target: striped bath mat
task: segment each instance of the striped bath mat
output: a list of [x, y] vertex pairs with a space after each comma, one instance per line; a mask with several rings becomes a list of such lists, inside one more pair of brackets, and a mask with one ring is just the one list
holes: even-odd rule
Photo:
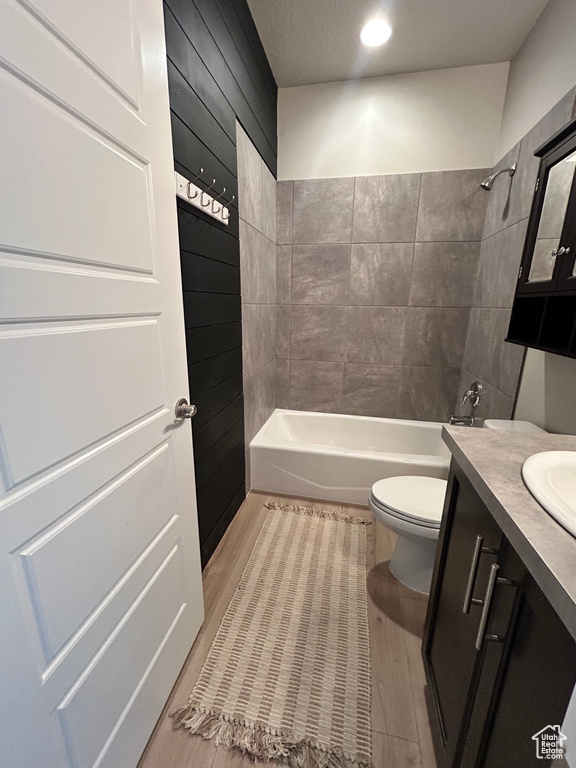
[[263, 760], [280, 760], [295, 768], [371, 768], [371, 690], [370, 647], [366, 583], [366, 526], [370, 521], [305, 507], [268, 504], [270, 511], [187, 704], [171, 712], [175, 725]]

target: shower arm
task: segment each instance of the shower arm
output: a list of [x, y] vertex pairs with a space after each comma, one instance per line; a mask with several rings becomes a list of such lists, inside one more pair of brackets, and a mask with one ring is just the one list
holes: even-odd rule
[[517, 163], [515, 163], [510, 166], [502, 169], [494, 173], [484, 180], [480, 185], [484, 190], [489, 191], [492, 189], [495, 180], [500, 174], [505, 173], [509, 173], [510, 177], [513, 177], [517, 169]]

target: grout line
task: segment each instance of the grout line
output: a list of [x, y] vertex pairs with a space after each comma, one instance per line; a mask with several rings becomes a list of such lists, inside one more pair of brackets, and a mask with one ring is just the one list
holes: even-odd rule
[[285, 359], [283, 358], [278, 358], [274, 357], [274, 358], [270, 360], [262, 366], [248, 375], [243, 376], [243, 383], [247, 382], [250, 379], [267, 368], [267, 367], [276, 362], [277, 359]]
[[[501, 309], [510, 311], [511, 307], [475, 307], [472, 305], [443, 305], [421, 304], [414, 305], [404, 304], [321, 304], [317, 302], [304, 303], [300, 302], [291, 302], [293, 303], [280, 302], [278, 306], [308, 307], [327, 308], [357, 308], [386, 309], [428, 309], [447, 310], [454, 309]], [[255, 302], [246, 302], [246, 304], [258, 304]], [[263, 306], [270, 305], [263, 302]], [[224, 294], [227, 295], [236, 295], [234, 294]]]
[[500, 389], [494, 385], [478, 374], [473, 373], [464, 368], [461, 368], [462, 373], [466, 374], [474, 379], [478, 379], [482, 382], [488, 385], [490, 388], [511, 400], [515, 401], [515, 396], [509, 394]]
[[[424, 173], [420, 173], [420, 177], [417, 212], [414, 230], [414, 237], [413, 239], [414, 243], [419, 242], [417, 239], [418, 223], [420, 218], [421, 204], [421, 197], [423, 178]], [[439, 242], [444, 242], [443, 240]]]
[[527, 221], [531, 217], [525, 216], [510, 224], [508, 224], [501, 229], [498, 230], [483, 238], [479, 241], [481, 244], [494, 237], [497, 235], [501, 234], [523, 222]]
[[[416, 368], [440, 370], [461, 371], [465, 370], [459, 366], [415, 364], [413, 363], [378, 363], [362, 361], [330, 360], [320, 360], [304, 358], [275, 358], [281, 360], [287, 360], [296, 362], [327, 363], [335, 365], [362, 366], [368, 366], [378, 368], [408, 368], [406, 369]], [[493, 385], [489, 385], [493, 388], [496, 389]], [[482, 378], [477, 375], [476, 378]], [[468, 375], [474, 376], [473, 373]]]
[[[414, 271], [415, 247], [416, 243], [414, 243], [412, 248], [412, 252], [410, 270], [409, 286], [408, 295], [408, 302], [407, 306], [411, 307], [414, 306], [420, 306], [422, 305], [415, 305], [411, 303], [410, 299], [412, 292], [412, 282]], [[428, 305], [423, 305], [424, 307]], [[438, 305], [433, 305], [436, 306]]]

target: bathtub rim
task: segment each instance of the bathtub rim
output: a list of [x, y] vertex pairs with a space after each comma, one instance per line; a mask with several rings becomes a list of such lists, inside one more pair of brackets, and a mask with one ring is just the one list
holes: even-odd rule
[[310, 411], [296, 411], [292, 409], [284, 409], [276, 408], [249, 443], [249, 448], [264, 448], [275, 452], [287, 450], [298, 453], [307, 454], [325, 454], [360, 459], [385, 457], [401, 463], [411, 464], [425, 460], [433, 465], [449, 466], [451, 455], [448, 449], [440, 439], [439, 444], [443, 453], [405, 453], [378, 451], [371, 449], [350, 449], [337, 446], [332, 446], [325, 443], [308, 443], [279, 438], [266, 435], [266, 429], [274, 418], [286, 414], [294, 414], [316, 416], [368, 422], [386, 422], [401, 426], [408, 426], [428, 429], [437, 428], [439, 434], [444, 424], [440, 422], [394, 419], [383, 417], [358, 416], [349, 414], [338, 414]]

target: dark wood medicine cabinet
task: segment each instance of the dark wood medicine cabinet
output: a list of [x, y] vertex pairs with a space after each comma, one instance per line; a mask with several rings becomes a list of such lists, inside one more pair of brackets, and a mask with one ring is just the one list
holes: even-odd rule
[[576, 118], [561, 129], [536, 151], [535, 155], [541, 158], [508, 333], [507, 341], [570, 357], [576, 358]]

